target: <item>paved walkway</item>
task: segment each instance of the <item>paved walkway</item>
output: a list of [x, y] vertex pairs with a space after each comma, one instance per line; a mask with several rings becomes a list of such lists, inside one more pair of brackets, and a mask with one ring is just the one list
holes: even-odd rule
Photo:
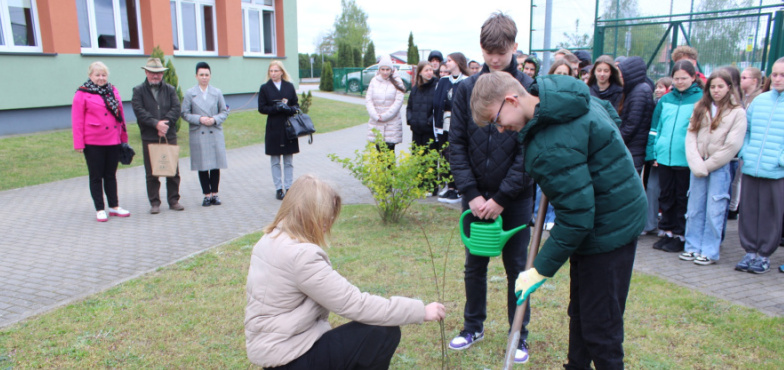
[[[85, 177], [0, 192], [0, 203], [4, 207], [0, 220], [6, 230], [0, 246], [0, 328], [98, 292], [248, 233], [257, 231], [272, 220], [279, 206], [269, 174], [269, 161], [262, 144], [228, 151], [229, 168], [222, 171], [221, 194], [224, 206], [201, 207], [200, 188], [196, 174], [190, 171], [189, 158], [182, 159], [181, 203], [187, 208], [184, 212], [170, 211], [164, 206], [160, 215], [149, 215], [144, 183], [144, 172], [142, 166], [118, 170], [120, 204], [133, 213], [128, 219], [111, 218], [107, 223], [96, 223]], [[784, 274], [772, 271], [764, 276], [736, 272], [731, 269], [742, 254], [738, 242], [736, 221], [731, 221], [719, 265], [703, 267], [677, 260], [677, 255], [651, 250], [655, 237], [641, 237], [635, 269], [652, 274], [684, 286], [755, 308], [770, 315], [784, 316]], [[372, 203], [371, 193], [346, 171], [326, 157], [329, 152], [348, 157], [365, 143], [365, 125], [359, 125], [339, 131], [315, 135], [313, 146], [301, 141], [301, 153], [294, 157], [295, 175], [313, 173], [333, 183], [340, 191], [346, 204]], [[772, 257], [774, 266], [784, 263], [784, 258], [780, 252]], [[339, 100], [363, 104], [363, 99], [340, 96]], [[334, 97], [333, 94], [314, 93], [315, 96]]]

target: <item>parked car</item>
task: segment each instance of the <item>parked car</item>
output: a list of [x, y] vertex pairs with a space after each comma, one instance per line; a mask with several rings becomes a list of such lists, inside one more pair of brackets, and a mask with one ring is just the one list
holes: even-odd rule
[[[375, 64], [361, 71], [349, 73], [344, 77], [344, 81], [350, 92], [359, 92], [366, 89], [372, 79], [376, 74], [379, 66]], [[397, 64], [393, 66], [399, 71], [399, 75], [404, 83], [406, 90], [410, 90], [411, 81], [414, 71], [414, 66], [405, 64]]]

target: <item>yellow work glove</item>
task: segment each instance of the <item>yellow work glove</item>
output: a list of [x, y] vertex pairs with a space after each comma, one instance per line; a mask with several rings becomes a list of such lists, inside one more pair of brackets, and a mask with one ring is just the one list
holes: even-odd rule
[[516, 304], [521, 305], [528, 297], [532, 293], [542, 285], [547, 278], [539, 273], [534, 267], [530, 269], [520, 273], [515, 283], [515, 294], [518, 299]]

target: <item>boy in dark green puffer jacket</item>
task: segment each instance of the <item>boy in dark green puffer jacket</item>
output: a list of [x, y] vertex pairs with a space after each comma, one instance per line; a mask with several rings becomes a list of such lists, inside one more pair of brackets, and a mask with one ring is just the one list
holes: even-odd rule
[[592, 361], [596, 368], [623, 369], [623, 315], [631, 277], [638, 236], [645, 225], [647, 203], [642, 184], [634, 168], [632, 159], [617, 128], [620, 119], [611, 106], [591, 96], [586, 84], [567, 76], [548, 76], [537, 78], [529, 93], [507, 73], [493, 72], [479, 78], [472, 93], [471, 108], [474, 120], [479, 125], [494, 124], [499, 131], [517, 130], [523, 146], [526, 170], [539, 185], [556, 210], [556, 225], [534, 261], [534, 268], [521, 273], [516, 283], [519, 305], [570, 258], [571, 295], [568, 312], [570, 316], [570, 339], [567, 368], [588, 368]]

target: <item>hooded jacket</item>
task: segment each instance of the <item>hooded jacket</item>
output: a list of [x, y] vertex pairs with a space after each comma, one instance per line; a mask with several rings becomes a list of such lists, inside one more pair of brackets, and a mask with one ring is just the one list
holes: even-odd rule
[[540, 62], [537, 58], [533, 56], [529, 56], [524, 60], [524, 64], [527, 63], [533, 63], [535, 66], [534, 79], [538, 76], [540, 68]]
[[433, 77], [428, 81], [417, 87], [416, 85], [412, 86], [406, 109], [406, 122], [410, 127], [413, 133], [420, 135], [426, 135], [433, 136], [433, 99], [437, 78]]
[[[484, 64], [480, 72], [464, 80], [457, 85], [452, 105], [451, 125], [449, 134], [450, 148], [450, 167], [457, 187], [465, 199], [469, 201], [479, 196], [490, 197], [499, 205], [506, 208], [514, 201], [533, 196], [533, 184], [530, 178], [525, 174], [521, 147], [516, 134], [512, 132], [501, 132], [489, 126], [480, 127], [474, 123], [470, 109], [470, 99], [473, 88], [480, 75], [489, 72], [489, 67]], [[510, 64], [505, 70], [517, 79], [527, 90], [533, 80], [516, 68], [516, 60], [512, 55]]]
[[437, 50], [434, 50], [430, 52], [427, 59], [428, 63], [431, 59], [436, 58], [438, 58], [440, 62], [443, 62], [444, 60], [443, 56], [441, 52]]
[[747, 127], [743, 146], [739, 156], [743, 160], [742, 173], [751, 176], [759, 178], [776, 179], [784, 178], [784, 94], [775, 90], [771, 90], [757, 96], [748, 108], [746, 113], [747, 119]]
[[703, 91], [695, 82], [690, 87], [682, 92], [676, 89], [663, 96], [656, 106], [651, 123], [651, 128], [648, 140], [646, 160], [655, 160], [660, 164], [673, 167], [688, 167], [685, 152], [685, 139], [690, 118], [695, 104], [701, 99]]
[[622, 106], [617, 107], [622, 121], [620, 128], [621, 135], [626, 145], [633, 157], [644, 157], [646, 150], [653, 112], [655, 108], [653, 101], [653, 92], [646, 80], [647, 66], [641, 57], [629, 57], [620, 63], [619, 67], [624, 79]]
[[599, 89], [598, 84], [590, 85], [590, 94], [600, 99], [608, 101], [617, 112], [621, 98], [623, 93], [623, 87], [614, 83], [610, 83], [609, 87], [603, 91]]
[[587, 255], [610, 252], [631, 242], [641, 233], [646, 221], [647, 200], [644, 189], [617, 127], [620, 118], [607, 102], [590, 96], [588, 87], [580, 81], [569, 76], [549, 75], [537, 79], [530, 92], [541, 99], [532, 118], [518, 134], [524, 146], [525, 166], [526, 170], [547, 196], [555, 210], [556, 220], [549, 237], [534, 260], [534, 266], [541, 275], [552, 277], [573, 253]]

